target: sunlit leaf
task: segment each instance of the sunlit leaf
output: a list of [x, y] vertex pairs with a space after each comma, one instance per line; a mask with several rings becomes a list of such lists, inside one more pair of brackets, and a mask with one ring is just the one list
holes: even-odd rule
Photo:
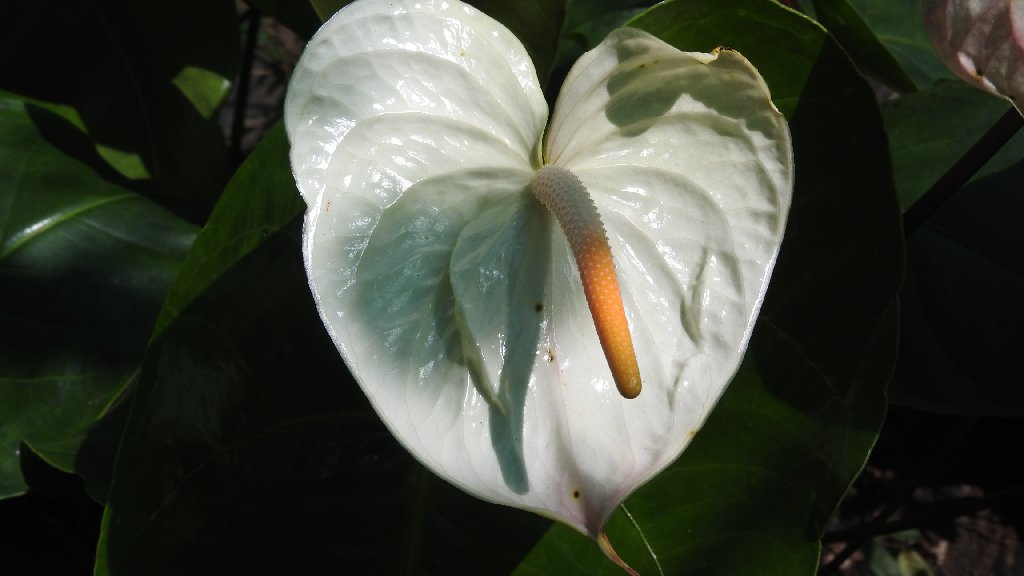
[[[0, 444], [0, 496], [22, 489], [17, 463], [17, 447], [23, 440], [52, 465], [72, 471], [78, 448], [88, 430], [137, 371], [159, 307], [197, 230], [135, 193], [95, 172], [90, 166], [64, 151], [71, 150], [95, 156], [82, 132], [45, 109], [8, 98], [0, 103], [0, 188], [0, 320]], [[42, 132], [63, 147], [63, 151], [42, 136]]]

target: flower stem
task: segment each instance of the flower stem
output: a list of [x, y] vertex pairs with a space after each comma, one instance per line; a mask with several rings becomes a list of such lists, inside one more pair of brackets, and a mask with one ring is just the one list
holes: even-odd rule
[[612, 546], [605, 532], [601, 531], [597, 538], [597, 542], [600, 548], [610, 560], [631, 576], [640, 576], [638, 572], [629, 566], [617, 553]]
[[903, 213], [904, 235], [908, 236], [935, 213], [950, 197], [967, 183], [1009, 140], [1024, 124], [1024, 118], [1014, 107], [1010, 107], [1004, 114], [971, 148], [910, 207]]

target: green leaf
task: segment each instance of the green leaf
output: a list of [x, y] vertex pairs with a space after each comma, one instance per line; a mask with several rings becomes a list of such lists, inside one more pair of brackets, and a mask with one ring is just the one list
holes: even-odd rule
[[18, 23], [0, 38], [0, 51], [18, 56], [4, 59], [0, 67], [0, 88], [33, 98], [68, 105], [76, 109], [101, 156], [127, 177], [147, 182], [157, 196], [188, 200], [183, 210], [195, 210], [200, 220], [227, 179], [227, 157], [222, 134], [212, 115], [236, 73], [239, 45], [234, 3], [226, 0], [186, 0], [169, 6], [157, 3], [116, 0], [104, 2], [66, 2], [51, 4], [17, 1], [5, 9], [5, 21]]
[[890, 394], [891, 402], [934, 412], [979, 416], [1024, 416], [1024, 391], [1019, 384], [1017, 359], [1024, 308], [1020, 295], [1024, 292], [1024, 235], [1019, 222], [1024, 209], [1020, 183], [1024, 180], [1024, 153], [1020, 134], [1015, 139], [1016, 163], [1004, 169], [987, 170], [949, 199], [941, 209], [907, 238], [907, 278], [903, 291], [901, 352]]
[[[928, 89], [881, 104], [892, 157], [893, 174], [901, 205], [905, 210], [923, 194], [992, 127], [1008, 107], [1004, 99], [980, 91], [959, 81], [939, 81]], [[976, 178], [1000, 172], [1024, 156], [1024, 134], [1018, 134], [980, 171]]]
[[309, 0], [310, 4], [322, 22], [327, 21], [333, 14], [352, 1], [353, 0]]
[[926, 560], [914, 550], [905, 550], [900, 553], [897, 558], [901, 576], [933, 576], [934, 574]]
[[531, 0], [520, 2], [509, 2], [505, 0], [472, 0], [470, 3], [508, 28], [523, 43], [533, 62], [542, 85], [551, 72], [555, 59], [564, 16], [566, 0]]
[[[608, 536], [624, 560], [643, 574], [814, 574], [825, 521], [862, 467], [886, 412], [884, 390], [895, 359], [897, 331], [896, 295], [901, 273], [902, 244], [899, 217], [880, 117], [871, 91], [837, 45], [815, 24], [772, 3], [692, 1], [660, 4], [629, 24], [656, 34], [681, 49], [706, 51], [722, 44], [738, 50], [756, 65], [770, 86], [775, 102], [790, 116], [798, 180], [785, 239], [744, 365], [695, 441], [672, 467], [627, 499], [624, 512], [613, 517]], [[518, 569], [517, 574], [615, 574], [620, 573], [583, 537], [562, 526], [553, 528]]]
[[[476, 573], [485, 564], [506, 572], [549, 523], [529, 514], [480, 502], [441, 482], [418, 466], [382, 425], [342, 363], [317, 314], [302, 266], [299, 215], [303, 206], [289, 174], [286, 142], [279, 127], [268, 135], [232, 181], [198, 240], [168, 300], [162, 330], [148, 351], [116, 469], [98, 553], [96, 574], [251, 573], [310, 573], [360, 571], [371, 573]], [[503, 526], [501, 535], [478, 529], [487, 525]]]
[[83, 437], [138, 369], [157, 311], [197, 230], [125, 187], [104, 178], [86, 164], [61, 150], [77, 150], [87, 156], [89, 144], [75, 126], [47, 110], [9, 98], [0, 101], [0, 164], [6, 168], [0, 175], [0, 321], [4, 328], [0, 333], [0, 440], [4, 449], [0, 464], [0, 495], [9, 495], [24, 489], [18, 470], [16, 449], [23, 440], [52, 465], [69, 472]]
[[610, 32], [655, 3], [653, 0], [567, 0], [565, 7], [565, 19], [558, 45], [558, 50], [545, 86], [545, 93], [549, 95], [549, 102], [553, 102], [569, 69], [580, 55], [598, 45]]
[[952, 74], [941, 61], [933, 48], [925, 26], [921, 2], [914, 0], [848, 0], [850, 5], [860, 18], [888, 50], [919, 89], [926, 88], [939, 79], [952, 78]]
[[131, 381], [118, 398], [107, 408], [102, 417], [89, 429], [78, 448], [74, 461], [74, 472], [85, 479], [84, 489], [96, 502], [104, 503], [108, 500], [118, 451], [122, 440], [138, 376], [137, 370]]
[[[287, 160], [287, 144], [282, 125], [278, 124], [269, 132], [251, 157], [235, 174], [225, 193], [232, 193], [232, 197], [218, 204], [202, 234], [197, 239], [162, 309], [154, 331], [154, 337], [158, 336], [181, 312], [233, 265], [258, 247], [269, 237], [301, 214], [305, 207], [297, 193]], [[248, 195], [250, 190], [266, 191], [257, 200]]]
[[865, 73], [874, 77], [899, 92], [913, 92], [916, 88], [911, 79], [847, 0], [815, 0], [814, 4], [818, 21], [832, 34], [849, 54], [851, 58]]
[[639, 14], [657, 2], [651, 0], [568, 0], [566, 4], [566, 14], [563, 38], [576, 37], [580, 43], [582, 51], [589, 50], [597, 45], [613, 30]]
[[[958, 192], [922, 226], [907, 238], [907, 275], [901, 307], [901, 355], [889, 394], [892, 403], [942, 413], [991, 416], [1018, 416], [1024, 413], [1024, 397], [1016, 383], [1015, 361], [1019, 327], [1024, 321], [1024, 310], [1018, 297], [1024, 287], [1024, 266], [1019, 257], [1024, 240], [1017, 222], [1022, 211], [1019, 190], [1024, 173], [1024, 133], [1018, 133]], [[930, 88], [883, 105], [897, 188], [903, 208], [910, 207], [1008, 111], [1007, 102], [956, 80], [938, 82]]]

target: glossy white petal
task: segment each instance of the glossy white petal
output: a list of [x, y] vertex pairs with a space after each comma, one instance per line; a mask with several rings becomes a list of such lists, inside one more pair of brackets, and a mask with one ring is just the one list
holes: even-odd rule
[[307, 205], [304, 250], [309, 277], [323, 320], [348, 365], [386, 424], [405, 446], [436, 473], [478, 497], [551, 515], [594, 537], [625, 496], [673, 460], [704, 421], [741, 358], [781, 237], [793, 181], [788, 132], [759, 75], [737, 54], [686, 55], [635, 29], [615, 32], [570, 71], [549, 135], [547, 160], [573, 170], [590, 189], [608, 230], [645, 387], [638, 399], [624, 400], [617, 392], [597, 338], [571, 254], [559, 227], [528, 190], [547, 111], [526, 51], [504, 27], [457, 1], [431, 2], [361, 0], [340, 11], [311, 41], [290, 85], [285, 117], [296, 179]]
[[[545, 140], [545, 160], [573, 170], [592, 194], [608, 231], [643, 379], [643, 392], [633, 401], [618, 400], [607, 374], [595, 381], [592, 367], [601, 365], [602, 352], [594, 338], [559, 338], [555, 354], [567, 359], [560, 375], [562, 382], [592, 382], [589, 386], [565, 386], [562, 400], [586, 417], [566, 418], [563, 432], [574, 446], [586, 446], [590, 456], [577, 464], [582, 477], [602, 477], [609, 495], [627, 494], [676, 458], [702, 424], [739, 366], [782, 239], [793, 183], [793, 168], [788, 128], [757, 71], [739, 54], [725, 50], [716, 54], [683, 53], [647, 33], [629, 28], [614, 31], [600, 46], [582, 57], [567, 77]], [[553, 332], [586, 312], [579, 286], [566, 280], [555, 293]], [[559, 234], [554, 234], [554, 277], [572, 277], [573, 263]]]
[[1021, 111], [1024, 98], [1024, 2], [1017, 0], [925, 0], [926, 23], [934, 46], [945, 64], [963, 79], [985, 90], [1007, 98]]
[[[509, 31], [467, 4], [435, 0], [365, 1], [353, 2], [328, 20], [307, 46], [291, 80], [285, 107], [285, 123], [292, 145], [291, 160], [301, 193], [308, 204], [318, 203], [333, 175], [328, 173], [336, 148], [354, 127], [365, 121], [385, 122], [398, 137], [410, 134], [417, 138], [425, 134], [402, 128], [403, 119], [388, 117], [394, 114], [423, 115], [433, 121], [484, 131], [498, 143], [506, 144], [509, 153], [528, 159], [547, 120], [547, 111], [533, 65], [522, 45]], [[349, 147], [351, 151], [376, 158], [384, 152]], [[475, 154], [482, 160], [490, 149]]]
[[[285, 117], [296, 181], [307, 205], [304, 245], [307, 272], [323, 320], [350, 369], [389, 428], [409, 450], [441, 476], [480, 497], [551, 514], [557, 499], [546, 497], [541, 472], [526, 473], [523, 452], [523, 406], [537, 347], [538, 320], [533, 293], [545, 290], [547, 269], [530, 267], [547, 252], [530, 231], [549, 226], [547, 216], [527, 192], [548, 111], [526, 50], [510, 32], [469, 6], [456, 2], [360, 2], [342, 9], [315, 35], [298, 65], [288, 92]], [[528, 317], [506, 310], [509, 300], [530, 298]], [[518, 343], [527, 335], [534, 339], [527, 347]], [[499, 402], [517, 403], [518, 411]]]

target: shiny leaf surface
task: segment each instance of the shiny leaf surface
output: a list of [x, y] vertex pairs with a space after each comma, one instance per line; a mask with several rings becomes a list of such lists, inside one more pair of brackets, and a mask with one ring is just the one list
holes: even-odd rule
[[2, 443], [0, 494], [10, 494], [23, 488], [17, 466], [17, 446], [23, 440], [50, 463], [69, 472], [85, 434], [138, 369], [157, 311], [196, 233], [195, 228], [99, 173], [65, 151], [75, 150], [98, 161], [86, 138], [76, 127], [44, 109], [10, 98], [0, 101], [0, 163], [7, 168], [0, 176], [0, 312], [3, 326], [0, 349], [0, 435]]
[[850, 6], [900, 65], [919, 90], [926, 88], [937, 80], [953, 77], [936, 53], [932, 46], [924, 23], [922, 3], [915, 0], [903, 1], [879, 0], [847, 0]]
[[848, 52], [853, 60], [864, 73], [877, 79], [899, 92], [913, 92], [916, 88], [913, 81], [853, 7], [847, 0], [814, 0], [816, 18], [839, 42]]

